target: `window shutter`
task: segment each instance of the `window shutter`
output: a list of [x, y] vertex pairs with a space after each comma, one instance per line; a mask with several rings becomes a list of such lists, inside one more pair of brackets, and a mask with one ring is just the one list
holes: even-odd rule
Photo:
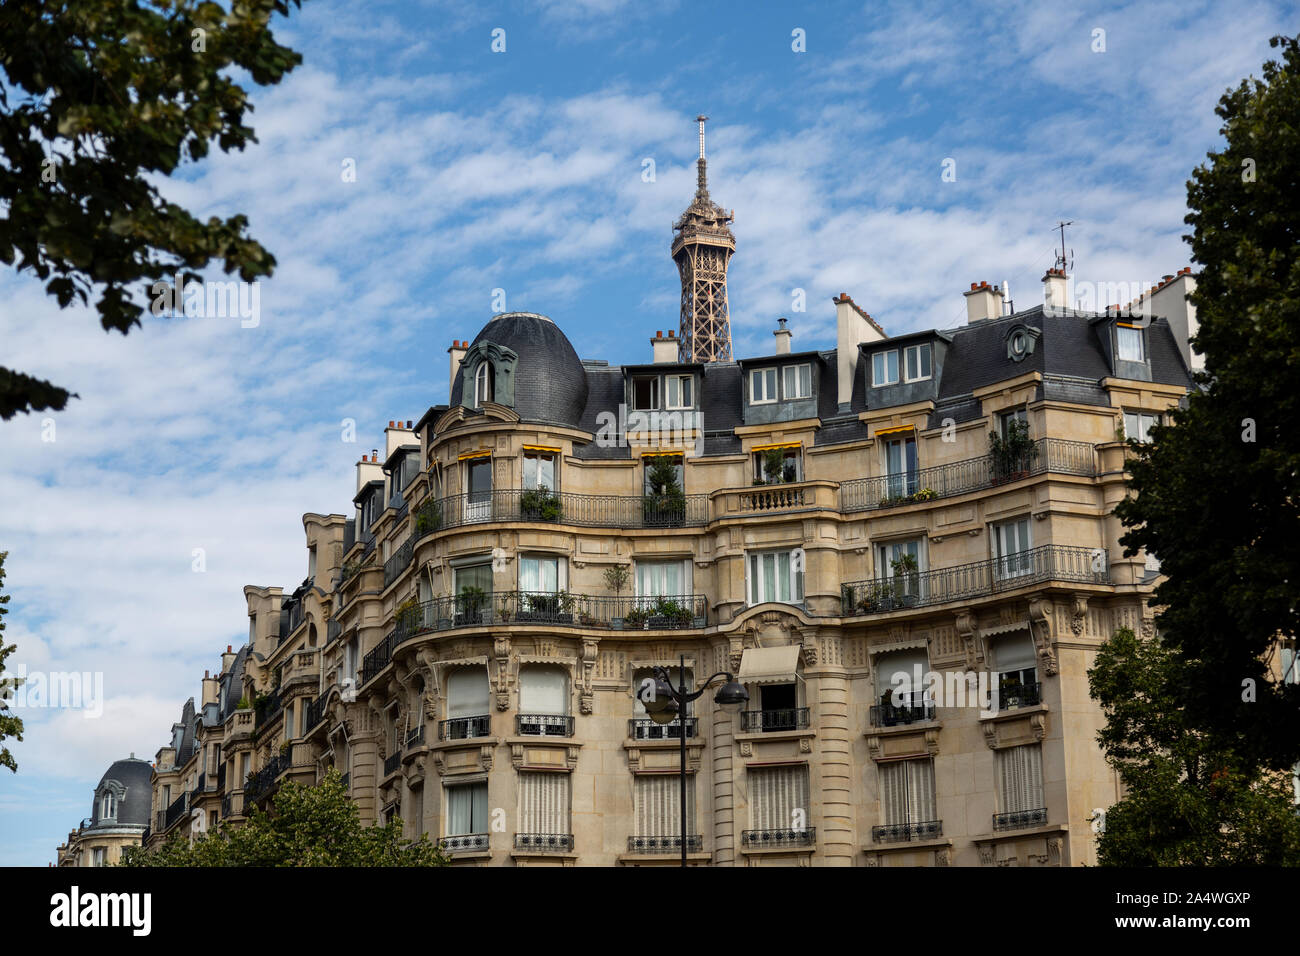
[[1035, 668], [1037, 663], [1036, 653], [1032, 641], [1028, 635], [1023, 634], [1019, 636], [1002, 638], [994, 643], [994, 659], [998, 671], [1006, 673]]
[[[883, 696], [897, 687], [908, 688], [916, 700], [925, 690], [924, 678], [928, 668], [928, 657], [925, 649], [917, 648], [880, 654], [874, 658], [875, 684], [876, 694], [875, 703], [879, 704]], [[907, 674], [908, 685], [895, 684], [895, 674]], [[918, 686], [916, 682], [916, 669], [919, 665], [922, 683]]]
[[448, 695], [447, 712], [448, 719], [482, 716], [490, 713], [489, 702], [490, 693], [487, 672], [482, 668], [463, 668], [452, 672], [447, 681], [447, 691]]
[[[635, 830], [634, 836], [675, 837], [680, 835], [680, 784], [678, 775], [638, 775], [634, 780]], [[687, 835], [693, 835], [695, 817], [693, 776], [687, 779]]]
[[568, 711], [568, 680], [564, 671], [555, 667], [525, 667], [520, 670], [520, 712], [524, 714], [549, 715], [566, 715]]
[[803, 811], [805, 823], [811, 816], [809, 809], [809, 787], [808, 768], [804, 765], [749, 769], [751, 820], [751, 829], [759, 830], [790, 829], [794, 822], [793, 812], [797, 809]]
[[1041, 747], [1035, 744], [1016, 747], [997, 751], [1000, 788], [1004, 812], [1018, 812], [1042, 808], [1044, 804], [1041, 764]]
[[570, 774], [527, 771], [519, 771], [520, 832], [536, 834], [569, 834]]

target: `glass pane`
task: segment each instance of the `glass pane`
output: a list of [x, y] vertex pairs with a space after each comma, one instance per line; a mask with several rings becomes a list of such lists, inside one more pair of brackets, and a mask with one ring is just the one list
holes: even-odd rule
[[886, 353], [887, 359], [889, 382], [898, 382], [898, 355], [897, 351], [891, 351]]
[[763, 600], [771, 600], [776, 592], [776, 566], [775, 555], [767, 554], [762, 556], [763, 582], [763, 588], [761, 596]]
[[885, 378], [885, 362], [884, 353], [877, 353], [873, 355], [873, 384], [877, 385], [884, 384]]
[[809, 397], [811, 394], [811, 374], [810, 365], [799, 366], [799, 377], [800, 389], [799, 393], [801, 397]]
[[692, 387], [693, 380], [690, 376], [681, 378], [681, 400], [680, 405], [683, 407], [693, 407]]
[[492, 485], [491, 480], [491, 458], [482, 458], [471, 462], [469, 466], [469, 488], [471, 501], [483, 501], [489, 498]]

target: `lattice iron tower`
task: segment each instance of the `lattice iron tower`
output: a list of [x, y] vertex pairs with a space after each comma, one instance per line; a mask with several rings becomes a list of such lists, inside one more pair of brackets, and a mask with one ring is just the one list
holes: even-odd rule
[[724, 210], [711, 200], [707, 188], [704, 128], [707, 117], [702, 115], [696, 117], [699, 125], [699, 158], [697, 162], [697, 189], [693, 200], [673, 226], [675, 234], [671, 254], [678, 267], [681, 281], [681, 305], [679, 339], [679, 362], [711, 362], [732, 360], [732, 353], [727, 286], [727, 271], [730, 259], [735, 250], [735, 239], [727, 224], [734, 222], [734, 211]]

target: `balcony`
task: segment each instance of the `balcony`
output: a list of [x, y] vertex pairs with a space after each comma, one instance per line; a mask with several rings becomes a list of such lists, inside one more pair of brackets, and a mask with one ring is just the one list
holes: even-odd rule
[[1022, 683], [1007, 683], [1000, 686], [998, 690], [998, 707], [999, 711], [1021, 707], [1037, 705], [1041, 703], [1041, 682], [1024, 682]]
[[890, 824], [872, 827], [872, 841], [876, 843], [892, 843], [936, 839], [942, 836], [942, 821], [927, 821], [916, 823]]
[[715, 519], [751, 516], [814, 509], [839, 510], [837, 484], [823, 479], [803, 482], [755, 485], [747, 488], [723, 489], [713, 494]]
[[170, 804], [162, 816], [162, 822], [158, 829], [162, 831], [168, 830], [181, 820], [186, 817], [189, 806], [189, 793], [183, 793]]
[[458, 852], [484, 852], [489, 850], [489, 833], [466, 834], [446, 836], [440, 841], [443, 849], [447, 852], [454, 854]]
[[1017, 830], [1046, 825], [1048, 817], [1047, 808], [1037, 808], [1029, 810], [1008, 812], [993, 815], [993, 831], [1000, 831]]
[[255, 725], [257, 730], [273, 721], [282, 712], [283, 702], [278, 686], [269, 694], [259, 697], [254, 706], [256, 716]]
[[[679, 834], [674, 836], [629, 836], [628, 841], [628, 852], [634, 854], [649, 854], [680, 853], [682, 846], [682, 838]], [[703, 839], [701, 834], [686, 836], [686, 848], [688, 852], [701, 852], [703, 847]]]
[[[668, 724], [659, 724], [649, 718], [637, 718], [629, 720], [629, 737], [634, 740], [680, 740], [682, 730], [682, 722], [680, 718], [674, 720]], [[686, 717], [685, 722], [687, 739], [694, 738], [698, 735], [698, 717]]]
[[572, 851], [574, 847], [574, 838], [572, 834], [517, 833], [515, 837], [514, 844], [516, 850], [565, 851]]
[[490, 732], [490, 716], [486, 715], [443, 720], [439, 724], [439, 741], [447, 741], [473, 739], [487, 737]]
[[815, 827], [799, 829], [767, 829], [742, 831], [742, 846], [754, 849], [779, 849], [801, 847], [810, 847], [815, 845]]
[[408, 731], [406, 735], [404, 744], [406, 749], [424, 745], [426, 740], [426, 734], [424, 722], [422, 720], [418, 726]]
[[1092, 477], [1097, 474], [1095, 449], [1092, 444], [1045, 437], [1034, 442], [1035, 451], [1025, 456], [1023, 461], [1010, 467], [1002, 467], [989, 455], [898, 474], [850, 480], [840, 485], [840, 510], [849, 513], [885, 508], [948, 497], [992, 487], [1022, 478], [1047, 473]]
[[325, 720], [325, 709], [329, 692], [328, 690], [309, 703], [307, 708], [305, 720], [305, 728], [308, 733]]
[[573, 716], [526, 714], [521, 714], [516, 716], [516, 733], [521, 736], [548, 736], [571, 737], [574, 733], [575, 722]]
[[399, 750], [385, 758], [383, 768], [383, 776], [387, 777], [397, 772], [401, 764], [401, 751]]
[[902, 705], [886, 704], [870, 706], [870, 724], [875, 727], [891, 727], [936, 720], [935, 704], [931, 703], [914, 705], [910, 704]]
[[809, 727], [809, 707], [748, 711], [742, 713], [742, 731], [747, 732], [787, 732], [805, 729]]
[[292, 765], [292, 759], [290, 754], [279, 754], [274, 757], [262, 769], [251, 775], [244, 788], [246, 802], [256, 801], [269, 791], [278, 777]]
[[410, 564], [414, 551], [415, 537], [412, 536], [391, 555], [384, 565], [384, 575], [383, 584], [386, 589]]
[[707, 620], [707, 599], [700, 594], [644, 597], [576, 594], [568, 592], [509, 591], [471, 595], [447, 596], [420, 603], [398, 612], [393, 630], [363, 658], [360, 681], [365, 684], [388, 665], [395, 649], [403, 643], [421, 634], [457, 628], [506, 624], [543, 624], [606, 630], [670, 630], [704, 628]]
[[871, 614], [962, 601], [1050, 581], [1105, 585], [1109, 580], [1108, 556], [1106, 550], [1045, 544], [1004, 557], [922, 572], [914, 572], [843, 584], [841, 588], [843, 616]]

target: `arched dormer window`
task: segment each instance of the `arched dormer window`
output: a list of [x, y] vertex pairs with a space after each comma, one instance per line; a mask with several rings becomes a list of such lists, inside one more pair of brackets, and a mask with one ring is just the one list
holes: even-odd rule
[[494, 401], [495, 370], [492, 361], [483, 360], [478, 366], [475, 373], [475, 407], [481, 407], [484, 402]]
[[116, 815], [116, 799], [114, 794], [111, 790], [107, 790], [102, 793], [101, 798], [100, 819], [114, 819]]

